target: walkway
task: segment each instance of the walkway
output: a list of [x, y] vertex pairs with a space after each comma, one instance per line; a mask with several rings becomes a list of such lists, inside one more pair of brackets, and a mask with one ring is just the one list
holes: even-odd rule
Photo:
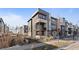
[[3, 50], [32, 50], [32, 48], [38, 47], [39, 45], [39, 47], [44, 45], [46, 44], [40, 43], [31, 43], [33, 44], [28, 44], [21, 46], [17, 45], [9, 48], [0, 49]]

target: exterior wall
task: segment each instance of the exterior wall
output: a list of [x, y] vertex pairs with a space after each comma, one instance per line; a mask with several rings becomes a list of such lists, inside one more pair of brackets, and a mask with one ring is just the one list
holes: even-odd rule
[[9, 28], [4, 22], [2, 18], [0, 18], [0, 34], [4, 33], [8, 33], [9, 32]]
[[57, 34], [57, 19], [53, 17], [52, 16], [51, 21], [50, 25], [51, 23], [50, 29], [51, 27], [51, 34], [50, 35], [54, 37], [52, 38], [56, 38]]
[[65, 25], [65, 36], [68, 36], [68, 22], [66, 20]]
[[28, 26], [26, 25], [24, 25], [19, 28], [18, 29], [18, 33], [20, 34], [27, 35], [28, 31]]
[[28, 22], [28, 35], [30, 38], [32, 34], [31, 33], [31, 22], [32, 20]]
[[60, 19], [57, 19], [57, 31], [59, 31], [61, 29], [60, 24]]
[[2, 18], [0, 18], [0, 33], [4, 33], [5, 29], [4, 28], [4, 23]]
[[65, 26], [65, 20], [63, 18], [59, 17], [57, 21], [57, 28], [61, 30], [61, 25]]
[[45, 36], [47, 36], [47, 32], [48, 26], [47, 20], [42, 19], [38, 18], [38, 16], [37, 16], [35, 17], [34, 17], [32, 21], [33, 23], [32, 24], [33, 28], [32, 32], [33, 30], [33, 37], [40, 37], [40, 35], [36, 35], [36, 23], [41, 22], [45, 23], [47, 25], [45, 26], [46, 28]]
[[[51, 29], [56, 30], [57, 28], [57, 20], [52, 19], [51, 22]], [[53, 25], [52, 26], [52, 24], [53, 24]]]
[[[74, 35], [73, 34], [74, 29], [72, 23], [69, 23], [68, 28], [69, 29], [70, 27], [72, 32], [71, 33], [71, 34], [68, 33], [68, 35]], [[69, 31], [70, 30], [68, 30], [68, 31]]]
[[57, 18], [57, 33], [61, 39], [62, 38], [67, 37], [67, 32], [68, 34], [67, 30], [68, 28], [67, 21], [64, 19], [66, 18], [62, 18], [61, 17]]
[[5, 33], [8, 33], [9, 31], [9, 27], [5, 24], [4, 28], [6, 29], [4, 29]]

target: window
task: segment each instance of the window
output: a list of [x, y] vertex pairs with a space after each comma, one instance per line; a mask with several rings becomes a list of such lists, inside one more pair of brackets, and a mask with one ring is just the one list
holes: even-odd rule
[[68, 28], [69, 31], [68, 32], [70, 35], [72, 32], [71, 28]]
[[65, 30], [65, 26], [61, 25], [61, 30]]
[[46, 21], [46, 15], [40, 14], [37, 16], [42, 19], [45, 19]]
[[40, 35], [40, 32], [38, 31], [36, 31], [36, 35]]
[[57, 24], [51, 23], [52, 26], [55, 26]]
[[44, 31], [43, 30], [41, 35], [44, 35]]
[[51, 27], [53, 31], [54, 30], [56, 29], [56, 24], [51, 23]]
[[36, 31], [36, 35], [45, 35], [44, 31], [39, 32], [41, 31]]

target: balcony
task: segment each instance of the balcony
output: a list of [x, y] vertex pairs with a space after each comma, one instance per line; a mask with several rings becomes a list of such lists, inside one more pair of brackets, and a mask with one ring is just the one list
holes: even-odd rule
[[45, 31], [46, 30], [45, 23], [41, 22], [40, 23], [36, 23], [36, 31]]
[[36, 31], [45, 31], [47, 29], [45, 28], [37, 28]]

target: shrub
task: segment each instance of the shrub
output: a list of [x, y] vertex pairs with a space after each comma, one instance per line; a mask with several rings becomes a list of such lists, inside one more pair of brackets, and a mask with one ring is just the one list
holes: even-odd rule
[[48, 36], [46, 39], [46, 41], [49, 41], [53, 39], [53, 36]]

